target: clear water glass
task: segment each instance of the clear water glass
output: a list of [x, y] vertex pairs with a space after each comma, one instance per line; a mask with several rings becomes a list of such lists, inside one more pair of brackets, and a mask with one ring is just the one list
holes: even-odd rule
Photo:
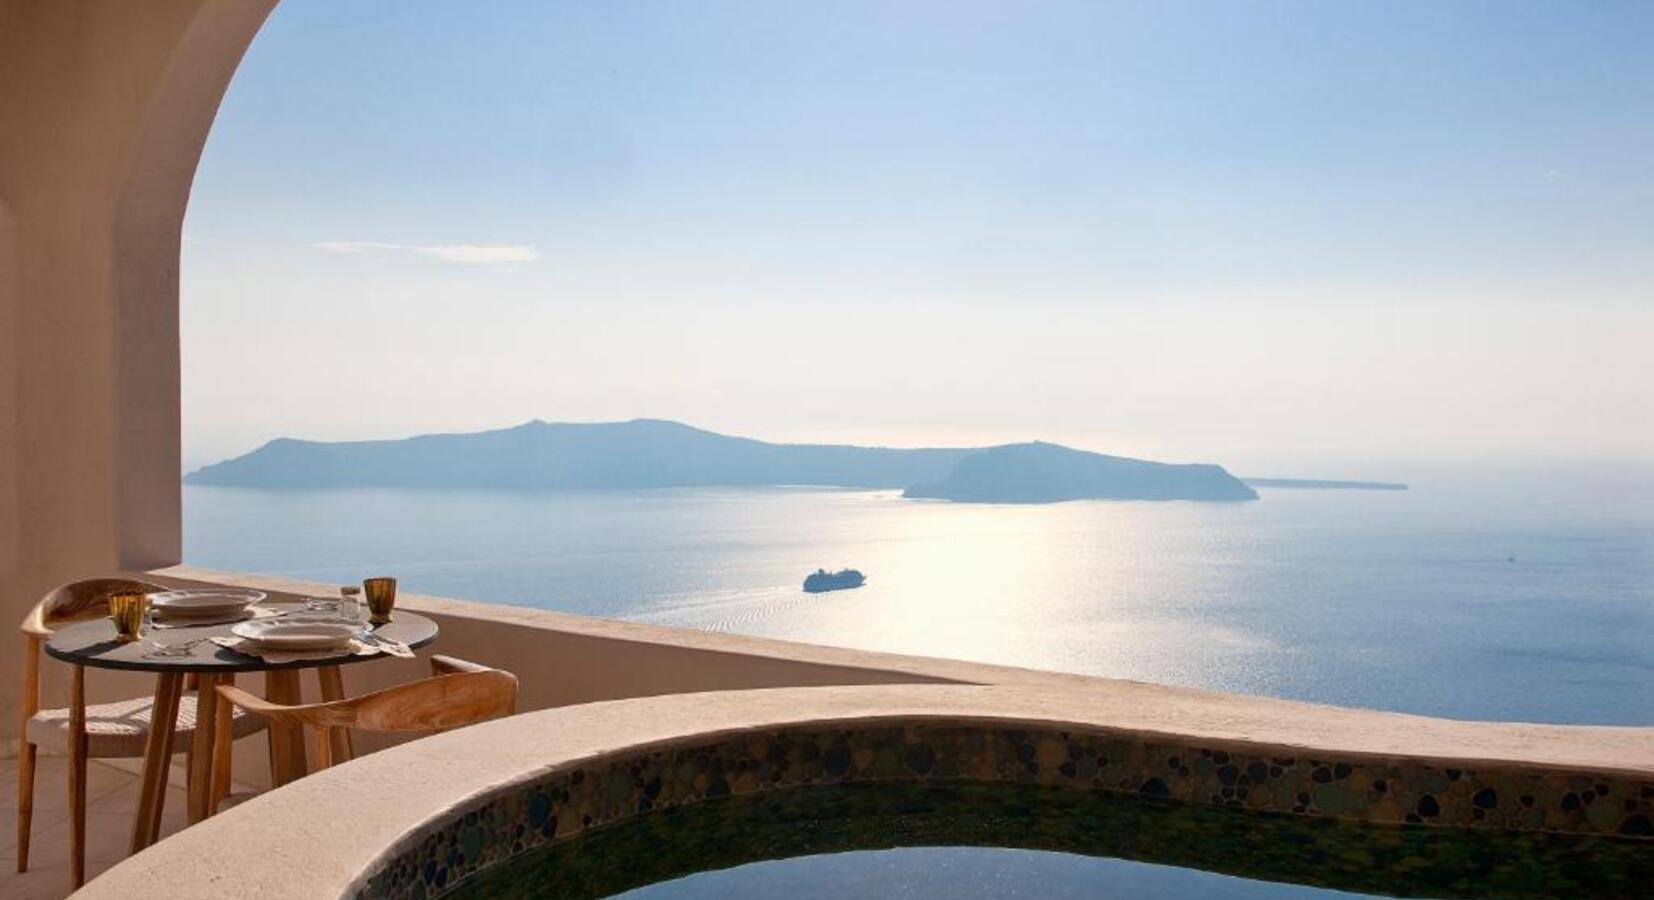
[[364, 619], [363, 614], [363, 605], [360, 598], [361, 589], [353, 586], [345, 586], [340, 589], [340, 598], [338, 608], [339, 616], [341, 620], [352, 623], [362, 623]]

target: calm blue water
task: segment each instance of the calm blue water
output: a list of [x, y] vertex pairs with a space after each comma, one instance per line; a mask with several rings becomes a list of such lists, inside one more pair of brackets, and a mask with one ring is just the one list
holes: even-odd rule
[[[1448, 472], [1416, 474], [1407, 493], [1268, 490], [1248, 504], [1081, 502], [1030, 507], [961, 505], [901, 499], [893, 493], [802, 489], [712, 489], [524, 494], [382, 490], [292, 492], [186, 487], [186, 560], [204, 566], [348, 583], [373, 574], [395, 574], [410, 591], [852, 647], [966, 659], [1453, 717], [1654, 725], [1654, 473], [1484, 475]], [[824, 595], [804, 595], [799, 581], [817, 566], [854, 566], [869, 574], [867, 587]]]

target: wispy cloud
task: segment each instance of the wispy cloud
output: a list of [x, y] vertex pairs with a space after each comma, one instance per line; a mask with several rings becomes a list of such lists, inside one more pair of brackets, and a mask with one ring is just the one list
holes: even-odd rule
[[460, 244], [456, 245], [439, 245], [417, 246], [409, 248], [418, 253], [437, 257], [450, 262], [489, 264], [498, 263], [528, 262], [536, 260], [540, 255], [539, 251], [529, 245], [517, 244]]
[[330, 241], [313, 244], [316, 248], [330, 252], [352, 254], [363, 254], [368, 252], [398, 250], [402, 249], [402, 245], [390, 243], [370, 241]]
[[387, 252], [403, 252], [435, 257], [444, 261], [468, 264], [502, 264], [531, 262], [539, 258], [540, 252], [529, 244], [462, 244], [440, 245], [408, 245], [376, 241], [328, 241], [312, 244], [317, 249], [333, 253], [360, 254]]

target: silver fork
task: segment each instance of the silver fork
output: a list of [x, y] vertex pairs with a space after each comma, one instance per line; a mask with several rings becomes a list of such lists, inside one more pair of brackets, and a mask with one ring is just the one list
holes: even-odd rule
[[379, 636], [372, 628], [364, 630], [362, 637], [371, 643], [387, 649], [395, 650], [399, 649], [403, 650], [407, 649], [405, 644]]
[[392, 646], [394, 642], [379, 636], [371, 627], [363, 629], [361, 637], [371, 643], [383, 646]]
[[144, 654], [144, 658], [179, 658], [192, 656], [194, 647], [210, 639], [203, 637], [176, 644], [161, 644], [157, 642], [151, 642], [155, 649]]

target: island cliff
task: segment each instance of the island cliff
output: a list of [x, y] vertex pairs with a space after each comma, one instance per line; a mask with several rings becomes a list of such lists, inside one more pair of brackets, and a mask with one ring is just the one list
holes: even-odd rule
[[472, 433], [427, 435], [395, 440], [330, 443], [279, 438], [241, 457], [204, 467], [186, 476], [186, 484], [295, 488], [362, 486], [515, 489], [643, 488], [709, 486], [813, 485], [870, 488], [900, 488], [941, 475], [972, 449], [900, 449], [826, 445], [787, 445], [723, 435], [671, 421], [641, 419], [614, 423], [550, 423], [534, 420], [512, 428]]
[[399, 440], [330, 443], [280, 438], [240, 457], [201, 468], [185, 477], [186, 484], [291, 489], [350, 487], [469, 488], [512, 490], [797, 485], [906, 490], [904, 496], [976, 502], [1039, 503], [1070, 499], [1219, 500], [1255, 499], [1257, 494], [1216, 465], [1174, 465], [1095, 454], [1043, 443], [984, 448], [903, 449], [855, 446], [778, 444], [718, 434], [670, 421], [650, 420], [592, 424], [548, 423], [537, 420], [512, 428], [466, 434], [428, 435]]
[[1241, 501], [1257, 499], [1257, 493], [1219, 466], [1207, 464], [1168, 464], [1092, 453], [1041, 442], [989, 448], [961, 459], [946, 477], [937, 482], [911, 487], [904, 492], [905, 497], [945, 499], [962, 502], [1001, 503], [1042, 503], [1081, 499], [1096, 499]]

